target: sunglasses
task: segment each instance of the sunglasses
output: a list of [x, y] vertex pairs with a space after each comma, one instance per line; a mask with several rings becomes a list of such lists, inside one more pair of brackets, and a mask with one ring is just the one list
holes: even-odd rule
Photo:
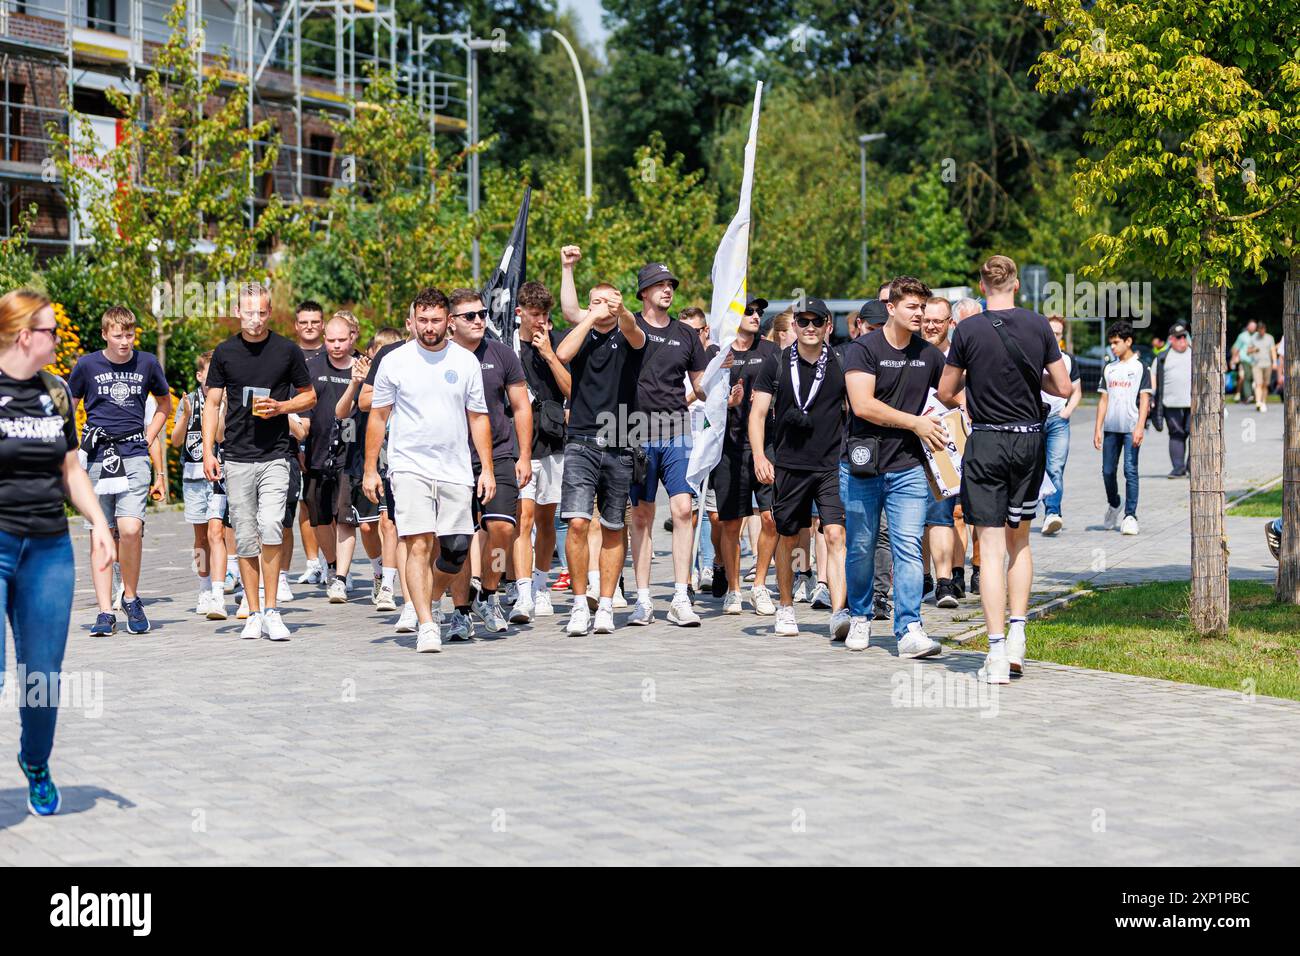
[[746, 309], [744, 314], [747, 316], [753, 316], [761, 318], [763, 313], [759, 309], [751, 307]]
[[57, 325], [53, 327], [30, 327], [30, 331], [34, 333], [40, 332], [49, 334], [53, 342], [57, 343], [58, 339], [58, 332]]
[[802, 315], [795, 318], [796, 325], [805, 328], [811, 326], [817, 328], [821, 328], [826, 325], [827, 321], [826, 317], [815, 315]]
[[470, 321], [480, 321], [485, 322], [490, 313], [488, 309], [485, 308], [480, 310], [454, 314], [452, 316], [453, 319], [464, 319]]

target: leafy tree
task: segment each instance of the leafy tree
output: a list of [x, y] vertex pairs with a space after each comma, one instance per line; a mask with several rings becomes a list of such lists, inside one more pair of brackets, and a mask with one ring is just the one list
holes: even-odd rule
[[1055, 41], [1035, 66], [1040, 88], [1049, 93], [1086, 89], [1092, 92], [1090, 141], [1098, 155], [1079, 161], [1077, 210], [1088, 215], [1099, 201], [1118, 203], [1129, 219], [1121, 228], [1097, 232], [1090, 244], [1101, 252], [1098, 270], [1136, 262], [1163, 276], [1180, 275], [1191, 280], [1194, 377], [1191, 440], [1192, 625], [1202, 634], [1226, 634], [1228, 615], [1228, 575], [1223, 488], [1223, 390], [1226, 287], [1233, 267], [1259, 271], [1271, 248], [1268, 217], [1292, 198], [1294, 182], [1242, 175], [1253, 145], [1264, 145], [1277, 130], [1280, 101], [1295, 93], [1262, 70], [1252, 51], [1270, 49], [1269, 60], [1281, 53], [1276, 37], [1295, 35], [1286, 25], [1289, 14], [1272, 5], [1223, 0], [1156, 0], [1141, 5], [1115, 0], [1025, 0], [1044, 13]]

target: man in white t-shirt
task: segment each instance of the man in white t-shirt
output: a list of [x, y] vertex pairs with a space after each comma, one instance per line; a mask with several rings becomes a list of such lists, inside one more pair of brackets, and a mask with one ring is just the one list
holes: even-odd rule
[[[439, 651], [442, 640], [432, 614], [432, 595], [447, 588], [467, 558], [474, 531], [472, 496], [476, 491], [469, 450], [470, 434], [481, 461], [491, 461], [492, 440], [480, 364], [471, 352], [448, 339], [449, 299], [438, 289], [425, 288], [412, 303], [412, 340], [388, 353], [376, 375], [367, 430], [363, 490], [370, 500], [377, 503], [384, 492], [377, 459], [391, 418], [392, 426], [387, 445], [388, 474], [394, 499], [398, 534], [407, 541], [406, 581], [418, 620], [417, 652]], [[495, 494], [495, 479], [491, 469], [483, 469], [476, 486], [480, 500], [487, 503]], [[438, 549], [435, 569], [429, 566], [436, 536]]]
[[1112, 531], [1119, 520], [1121, 503], [1117, 480], [1118, 462], [1122, 451], [1126, 486], [1120, 530], [1125, 535], [1137, 535], [1139, 530], [1136, 514], [1139, 490], [1138, 458], [1149, 410], [1151, 387], [1150, 372], [1133, 348], [1133, 329], [1128, 321], [1118, 321], [1108, 329], [1108, 341], [1116, 360], [1105, 366], [1098, 388], [1100, 395], [1093, 444], [1103, 452], [1102, 469], [1108, 503], [1103, 527]]
[[1154, 389], [1152, 404], [1152, 419], [1157, 428], [1166, 422], [1169, 430], [1169, 451], [1172, 468], [1168, 478], [1179, 478], [1188, 476], [1189, 455], [1187, 442], [1190, 430], [1192, 379], [1192, 358], [1187, 327], [1176, 323], [1169, 331], [1167, 348], [1158, 354], [1153, 365], [1152, 382]]

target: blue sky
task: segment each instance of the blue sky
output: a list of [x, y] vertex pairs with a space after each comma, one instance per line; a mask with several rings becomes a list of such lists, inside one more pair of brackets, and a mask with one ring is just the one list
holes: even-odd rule
[[602, 9], [600, 0], [561, 0], [559, 7], [572, 9], [576, 13], [584, 32], [584, 38], [590, 43], [600, 47], [603, 52], [603, 44], [607, 34], [601, 25], [600, 20]]

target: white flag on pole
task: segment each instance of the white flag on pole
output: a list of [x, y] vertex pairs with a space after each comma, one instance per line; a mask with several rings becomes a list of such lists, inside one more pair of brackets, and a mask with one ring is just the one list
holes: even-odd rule
[[711, 342], [719, 347], [719, 351], [703, 374], [701, 384], [708, 396], [705, 406], [708, 424], [693, 447], [688, 466], [687, 479], [698, 494], [703, 481], [720, 461], [724, 440], [730, 377], [721, 366], [737, 333], [747, 299], [747, 267], [751, 201], [762, 85], [761, 81], [756, 83], [749, 136], [745, 147], [743, 176], [737, 212], [731, 221], [716, 252], [712, 270], [712, 293], [710, 315]]

